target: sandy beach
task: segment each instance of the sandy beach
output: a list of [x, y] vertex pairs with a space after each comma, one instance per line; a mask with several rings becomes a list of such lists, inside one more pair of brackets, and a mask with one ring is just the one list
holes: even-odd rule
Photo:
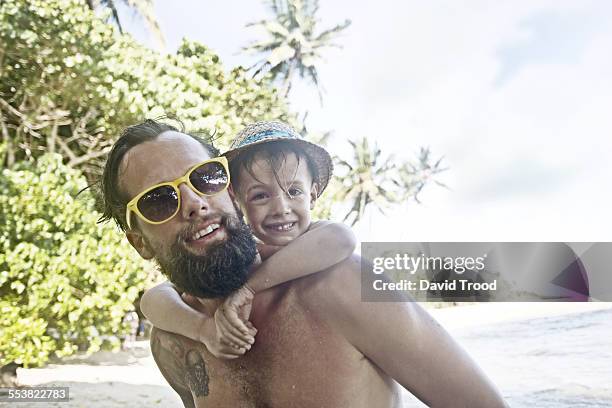
[[48, 364], [45, 368], [25, 369], [18, 369], [18, 381], [23, 385], [38, 385], [70, 387], [70, 401], [42, 404], [37, 402], [27, 403], [19, 403], [19, 407], [54, 407], [71, 408], [156, 407], [183, 407], [180, 398], [167, 384], [158, 369], [150, 353], [149, 341], [138, 341], [128, 350], [117, 352], [98, 352], [88, 357], [76, 356], [62, 360], [61, 364]]
[[[70, 387], [70, 402], [60, 402], [47, 404], [35, 403], [20, 403], [19, 407], [83, 407], [102, 408], [125, 407], [182, 407], [180, 399], [166, 383], [153, 361], [147, 341], [138, 341], [128, 350], [116, 353], [100, 352], [88, 357], [76, 356], [40, 368], [30, 369], [18, 369], [18, 381], [24, 385], [53, 385]], [[593, 302], [589, 303], [500, 303], [476, 304], [440, 309], [429, 309], [430, 313], [464, 346], [508, 397], [514, 398], [512, 406], [523, 406], [519, 395], [513, 387], [519, 387], [514, 378], [508, 377], [504, 364], [522, 364], [513, 362], [517, 355], [506, 356], [502, 349], [499, 354], [493, 349], [484, 354], [478, 337], [489, 337], [492, 330], [499, 332], [519, 323], [548, 321], [555, 318], [575, 321], [599, 311], [612, 312], [612, 303]], [[405, 407], [425, 406], [408, 396]], [[527, 344], [520, 352], [528, 356], [532, 351]], [[584, 363], [585, 369], [591, 363], [586, 356]], [[558, 384], [551, 378], [550, 389]], [[509, 347], [517, 347], [516, 340]], [[554, 343], [544, 347], [555, 348]], [[581, 365], [580, 360], [573, 364]], [[580, 343], [574, 346], [580, 348]], [[604, 389], [606, 397], [608, 390]]]

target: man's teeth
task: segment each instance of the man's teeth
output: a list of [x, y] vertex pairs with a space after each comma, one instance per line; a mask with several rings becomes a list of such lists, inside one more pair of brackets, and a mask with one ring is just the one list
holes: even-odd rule
[[207, 227], [199, 231], [192, 236], [192, 240], [196, 240], [209, 234], [221, 226], [218, 224], [212, 224]]
[[289, 222], [291, 223], [282, 224], [278, 224], [272, 225], [267, 228], [269, 228], [276, 231], [282, 232], [287, 231], [291, 229], [295, 223], [293, 222]]

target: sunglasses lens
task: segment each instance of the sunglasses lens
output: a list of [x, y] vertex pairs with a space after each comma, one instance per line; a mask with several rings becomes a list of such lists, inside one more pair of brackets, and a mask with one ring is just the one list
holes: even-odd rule
[[228, 175], [223, 165], [218, 162], [210, 162], [202, 165], [195, 169], [190, 175], [190, 181], [194, 188], [196, 188], [200, 193], [208, 195], [217, 193], [223, 190], [227, 185], [229, 181]]
[[178, 207], [179, 200], [178, 198], [177, 191], [171, 186], [160, 186], [148, 192], [139, 199], [137, 205], [141, 214], [149, 220], [155, 222], [160, 222], [168, 219], [174, 214]]

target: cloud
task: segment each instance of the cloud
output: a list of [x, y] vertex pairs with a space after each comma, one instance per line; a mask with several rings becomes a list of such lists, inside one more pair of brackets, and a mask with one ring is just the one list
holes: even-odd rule
[[524, 66], [531, 63], [565, 64], [576, 63], [585, 47], [588, 38], [599, 24], [595, 17], [586, 13], [578, 14], [560, 13], [548, 10], [540, 12], [528, 17], [519, 24], [520, 28], [525, 30], [527, 34], [524, 40], [501, 46], [498, 52], [502, 65], [495, 82], [498, 86], [518, 72]]
[[346, 50], [353, 63], [351, 67], [336, 64], [333, 71], [351, 72], [346, 77], [327, 75], [334, 78], [328, 90], [333, 103], [324, 118], [339, 129], [338, 135], [365, 134], [377, 140], [382, 148], [410, 158], [421, 144], [431, 146], [434, 155], [445, 155], [450, 171], [443, 176], [451, 190], [431, 188], [423, 197], [424, 206], [408, 206], [390, 216], [391, 221], [375, 215], [372, 228], [363, 233], [371, 238], [374, 230], [383, 230], [388, 240], [393, 233], [405, 240], [409, 231], [436, 237], [530, 237], [564, 238], [603, 236], [609, 227], [601, 224], [607, 212], [601, 203], [612, 201], [611, 193], [605, 187], [612, 172], [611, 161], [605, 157], [612, 149], [612, 122], [607, 111], [612, 104], [612, 88], [610, 78], [612, 59], [607, 51], [612, 40], [612, 29], [600, 23], [611, 7], [604, 3], [532, 2], [505, 4], [484, 2], [470, 8], [464, 6], [446, 9], [441, 6], [409, 4], [392, 12], [384, 26], [385, 6], [367, 15], [371, 30], [360, 29], [359, 18], [353, 23], [361, 41], [352, 43]]

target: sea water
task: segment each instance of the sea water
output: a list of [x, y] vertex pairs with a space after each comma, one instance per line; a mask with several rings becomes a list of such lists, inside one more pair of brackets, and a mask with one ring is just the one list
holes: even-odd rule
[[[451, 334], [467, 351], [499, 388], [511, 407], [548, 408], [612, 407], [612, 309], [581, 313], [451, 330]], [[423, 407], [424, 405], [410, 395], [405, 395], [404, 407]]]

